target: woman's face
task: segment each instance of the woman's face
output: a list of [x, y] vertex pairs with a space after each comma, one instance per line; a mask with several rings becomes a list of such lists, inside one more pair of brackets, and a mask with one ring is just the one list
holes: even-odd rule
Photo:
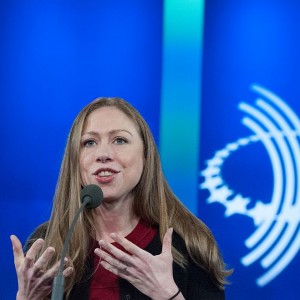
[[127, 199], [130, 193], [140, 180], [143, 169], [143, 164], [144, 160], [143, 155], [143, 143], [139, 133], [134, 123], [123, 112], [116, 108], [112, 107], [102, 107], [92, 112], [87, 118], [81, 139], [80, 167], [81, 177], [84, 185], [91, 184], [97, 184], [102, 188], [105, 201], [112, 201], [116, 200]]

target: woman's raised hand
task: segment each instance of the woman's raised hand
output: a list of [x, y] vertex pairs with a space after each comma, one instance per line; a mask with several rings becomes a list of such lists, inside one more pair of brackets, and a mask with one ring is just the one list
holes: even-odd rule
[[[101, 258], [101, 265], [106, 269], [118, 276], [127, 280], [134, 286], [144, 294], [153, 299], [168, 299], [174, 295], [179, 290], [173, 278], [173, 258], [171, 250], [172, 248], [172, 235], [173, 229], [169, 228], [165, 235], [163, 241], [161, 254], [155, 256], [143, 250], [126, 239], [115, 233], [111, 234], [111, 238], [125, 249], [129, 254], [102, 240], [99, 241], [100, 248], [95, 249], [95, 253]], [[175, 299], [183, 299], [181, 294]]]
[[[38, 300], [42, 299], [51, 293], [53, 282], [53, 280], [57, 273], [59, 268], [59, 262], [49, 269], [45, 271], [45, 267], [52, 257], [56, 250], [52, 247], [48, 247], [39, 258], [35, 262], [35, 259], [41, 248], [43, 247], [44, 241], [43, 239], [37, 239], [32, 245], [26, 254], [24, 254], [20, 240], [15, 235], [11, 235], [11, 240], [13, 248], [14, 261], [18, 282], [17, 300]], [[73, 271], [73, 267], [68, 267], [62, 272], [65, 277], [69, 276]]]

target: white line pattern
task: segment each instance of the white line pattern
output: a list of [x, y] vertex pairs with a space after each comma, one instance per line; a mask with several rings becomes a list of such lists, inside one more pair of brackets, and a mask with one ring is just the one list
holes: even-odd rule
[[[299, 139], [300, 133], [300, 120], [294, 111], [279, 97], [267, 89], [257, 84], [253, 84], [250, 89], [259, 95], [254, 106], [241, 102], [238, 108], [248, 115], [242, 119], [242, 124], [249, 128], [254, 134], [248, 137], [238, 139], [236, 142], [228, 144], [222, 149], [216, 152], [213, 158], [207, 161], [207, 168], [199, 173], [205, 180], [199, 185], [200, 189], [207, 189], [210, 194], [207, 200], [208, 204], [218, 202], [225, 206], [225, 217], [229, 217], [234, 214], [241, 214], [253, 219], [256, 230], [246, 239], [245, 245], [251, 251], [240, 260], [245, 267], [257, 262], [267, 271], [256, 280], [258, 286], [265, 286], [281, 273], [294, 258], [300, 250], [300, 147]], [[254, 207], [247, 209], [247, 205], [251, 202], [251, 198], [245, 197], [231, 189], [222, 178], [222, 167], [228, 157], [241, 148], [260, 141], [269, 155], [273, 173], [273, 188], [271, 200], [265, 201], [257, 200]]]

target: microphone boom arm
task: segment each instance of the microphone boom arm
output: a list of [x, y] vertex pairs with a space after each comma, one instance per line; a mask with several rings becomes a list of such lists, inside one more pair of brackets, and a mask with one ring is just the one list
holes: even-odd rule
[[61, 300], [63, 299], [64, 289], [64, 281], [63, 270], [65, 257], [67, 252], [68, 252], [69, 246], [69, 241], [73, 232], [75, 225], [80, 214], [84, 209], [85, 207], [90, 201], [91, 200], [89, 196], [84, 196], [84, 201], [81, 205], [74, 218], [67, 234], [62, 253], [61, 257], [59, 270], [57, 275], [54, 279], [51, 300]]

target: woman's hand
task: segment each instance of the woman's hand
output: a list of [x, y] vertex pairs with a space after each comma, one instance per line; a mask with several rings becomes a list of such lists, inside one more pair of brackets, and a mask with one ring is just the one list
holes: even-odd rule
[[[129, 254], [102, 240], [99, 241], [100, 248], [95, 249], [95, 253], [101, 258], [101, 265], [106, 269], [118, 276], [127, 280], [134, 286], [144, 294], [153, 299], [169, 299], [179, 290], [173, 278], [173, 257], [171, 252], [172, 246], [172, 234], [173, 230], [171, 227], [166, 233], [163, 240], [162, 251], [160, 255], [155, 256], [143, 250], [126, 239], [114, 233], [110, 235], [112, 239], [123, 247]], [[183, 297], [180, 293], [175, 299], [183, 299]]]
[[[42, 247], [44, 243], [43, 239], [37, 239], [31, 246], [26, 255], [24, 254], [20, 240], [14, 235], [12, 235], [11, 240], [13, 248], [14, 262], [18, 280], [18, 285], [17, 300], [39, 300], [49, 295], [52, 289], [53, 280], [57, 273], [59, 268], [59, 262], [48, 270], [44, 270], [45, 265], [50, 261], [56, 250], [52, 247], [48, 247], [39, 258], [35, 261], [36, 256]], [[68, 267], [62, 272], [65, 277], [69, 276], [73, 271], [73, 267]]]

